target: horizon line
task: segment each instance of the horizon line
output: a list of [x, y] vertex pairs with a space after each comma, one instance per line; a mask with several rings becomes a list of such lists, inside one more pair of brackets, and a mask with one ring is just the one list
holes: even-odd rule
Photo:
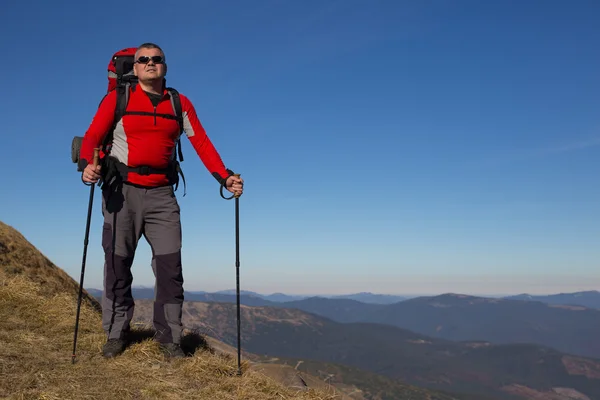
[[[303, 297], [307, 298], [314, 297], [334, 297], [358, 295], [364, 294], [367, 295], [397, 297], [432, 297], [446, 295], [456, 295], [478, 297], [499, 297], [520, 296], [525, 295], [537, 297], [542, 296], [571, 295], [583, 293], [596, 293], [600, 294], [600, 289], [581, 290], [569, 292], [565, 291], [553, 292], [549, 292], [542, 294], [532, 294], [527, 292], [511, 293], [474, 293], [450, 291], [415, 293], [402, 293], [398, 294], [369, 292], [349, 292], [340, 294], [324, 293], [315, 294], [299, 293], [272, 292], [268, 294], [246, 289], [240, 289], [240, 295], [244, 295], [244, 292], [265, 296], [282, 295], [290, 297]], [[196, 290], [184, 290], [184, 293], [225, 294], [221, 292], [231, 292], [236, 293], [236, 289], [221, 289], [216, 291]], [[131, 289], [147, 289], [154, 290], [154, 287], [141, 285], [135, 285]], [[102, 292], [104, 290], [93, 287], [89, 287], [84, 290], [94, 290]]]

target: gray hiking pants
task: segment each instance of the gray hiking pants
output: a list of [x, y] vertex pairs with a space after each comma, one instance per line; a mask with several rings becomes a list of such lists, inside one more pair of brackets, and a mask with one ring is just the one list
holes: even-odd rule
[[182, 327], [183, 280], [181, 258], [181, 236], [180, 209], [172, 187], [168, 186], [147, 189], [125, 184], [114, 187], [104, 186], [102, 192], [102, 209], [104, 217], [102, 244], [105, 254], [104, 277], [104, 286], [102, 302], [102, 314], [103, 328], [110, 339], [124, 338], [129, 330], [134, 310], [134, 302], [131, 289], [133, 278], [131, 270], [135, 252], [140, 237], [144, 235], [152, 250], [152, 268], [156, 279], [153, 315], [153, 321], [156, 332], [155, 340], [161, 343], [180, 343]]

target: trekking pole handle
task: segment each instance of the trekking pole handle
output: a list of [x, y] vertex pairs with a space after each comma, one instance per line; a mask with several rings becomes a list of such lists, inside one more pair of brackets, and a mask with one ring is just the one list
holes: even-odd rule
[[[233, 176], [240, 177], [240, 174], [238, 173], [234, 173]], [[234, 196], [235, 198], [239, 198], [239, 195], [238, 194], [234, 194]]]
[[94, 148], [93, 163], [94, 167], [96, 167], [99, 163], [99, 148]]

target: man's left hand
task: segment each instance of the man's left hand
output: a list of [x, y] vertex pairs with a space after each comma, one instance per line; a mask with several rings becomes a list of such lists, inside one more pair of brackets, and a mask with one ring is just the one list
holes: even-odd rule
[[243, 184], [244, 182], [242, 178], [238, 176], [233, 176], [233, 175], [227, 178], [225, 186], [227, 190], [235, 195], [239, 196], [238, 197], [242, 195], [243, 191]]

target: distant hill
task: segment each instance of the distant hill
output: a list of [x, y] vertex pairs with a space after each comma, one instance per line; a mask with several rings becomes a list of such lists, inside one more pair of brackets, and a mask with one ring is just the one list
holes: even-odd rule
[[[299, 300], [307, 297], [308, 296], [303, 296], [289, 295], [281, 293], [275, 293], [267, 295], [245, 290], [240, 290], [240, 295], [245, 295], [251, 297], [255, 297], [259, 298], [273, 302], [282, 302], [286, 301]], [[236, 296], [236, 289], [229, 289], [225, 290], [214, 292], [212, 293], [214, 294], [231, 295]], [[193, 293], [198, 293], [196, 292], [190, 292]]]
[[581, 291], [583, 292], [566, 293], [562, 293], [550, 295], [535, 295], [523, 294], [505, 297], [505, 299], [513, 300], [532, 301], [537, 301], [549, 304], [576, 305], [592, 308], [600, 309], [600, 291]]
[[[349, 366], [410, 384], [453, 393], [455, 397], [468, 395], [473, 399], [503, 399], [526, 398], [533, 393], [541, 399], [572, 399], [560, 391], [566, 387], [572, 393], [581, 393], [581, 399], [600, 399], [600, 361], [568, 355], [546, 347], [527, 344], [513, 345], [495, 345], [485, 342], [473, 342], [459, 343], [430, 337], [388, 325], [367, 323], [340, 323], [295, 309], [274, 307], [243, 307], [242, 312], [243, 348], [253, 353], [271, 357], [279, 357]], [[184, 324], [216, 337], [227, 343], [236, 343], [235, 305], [226, 303], [207, 303], [185, 302], [184, 307]], [[138, 321], [147, 321], [151, 319], [152, 306], [150, 301], [142, 301], [137, 304], [134, 318]], [[361, 385], [359, 374], [339, 377], [345, 382], [354, 384], [364, 391], [368, 388]], [[326, 364], [313, 364], [312, 370], [327, 370]]]
[[[349, 299], [371, 304], [390, 304], [405, 300], [408, 298], [403, 296], [380, 294], [376, 294], [368, 292], [363, 292], [350, 294], [336, 295], [303, 296], [299, 295], [289, 295], [281, 293], [276, 293], [268, 295], [260, 294], [255, 292], [245, 291], [241, 290], [241, 294], [249, 295], [262, 298], [274, 302], [284, 302], [301, 300], [312, 297], [319, 297], [335, 299]], [[220, 291], [215, 293], [222, 294], [236, 295], [236, 292], [233, 288], [228, 290]]]
[[[314, 296], [289, 295], [282, 293], [275, 293], [267, 295], [261, 294], [251, 291], [241, 290], [240, 294], [243, 304], [254, 305], [268, 305], [271, 303], [280, 303], [303, 300]], [[317, 296], [321, 298], [338, 299], [348, 299], [370, 304], [390, 304], [405, 300], [409, 297], [401, 296], [377, 294], [365, 292], [353, 294], [324, 296]], [[185, 291], [186, 300], [193, 301], [215, 301], [236, 302], [236, 291], [233, 289], [229, 289], [215, 292], [197, 291]], [[134, 298], [145, 299], [150, 299], [154, 298], [154, 291], [152, 288], [138, 287], [132, 287], [132, 293]], [[97, 298], [101, 298], [102, 294], [102, 290], [94, 288], [87, 288], [88, 292]], [[260, 299], [265, 300], [261, 304]]]
[[393, 295], [377, 294], [366, 292], [361, 292], [361, 293], [342, 295], [331, 296], [330, 298], [335, 299], [347, 299], [354, 300], [365, 303], [374, 304], [391, 304], [406, 300], [409, 297]]
[[391, 325], [434, 337], [457, 341], [487, 341], [498, 344], [521, 343], [538, 344], [555, 348], [560, 351], [590, 357], [600, 357], [600, 310], [579, 306], [551, 305], [540, 302], [478, 297], [452, 294], [415, 298], [389, 305], [374, 305], [339, 299], [312, 298], [294, 302], [282, 303], [279, 307], [291, 307], [326, 317], [338, 322], [365, 322]]
[[[186, 291], [184, 295], [186, 301], [222, 302], [226, 302], [237, 303], [236, 295], [227, 294], [225, 293], [209, 293], [201, 291], [195, 292], [188, 292]], [[246, 292], [240, 295], [240, 300], [241, 304], [252, 306], [274, 306], [279, 304], [251, 294], [253, 292]], [[136, 287], [132, 288], [132, 297], [137, 300], [150, 299], [154, 299], [154, 290], [150, 288], [145, 288]], [[102, 290], [96, 289], [87, 289], [95, 298], [100, 299], [102, 295]]]
[[267, 295], [263, 295], [262, 297], [267, 300], [274, 302], [282, 302], [300, 300], [306, 298], [307, 296], [292, 295], [288, 295], [283, 293], [272, 293], [274, 294]]
[[[226, 302], [237, 303], [236, 296], [232, 295], [224, 294], [219, 294], [207, 293], [203, 294], [187, 293], [184, 298], [188, 301], [195, 301], [218, 302]], [[245, 295], [240, 295], [240, 302], [245, 305], [252, 306], [273, 306], [277, 304], [277, 303], [266, 300], [262, 298], [253, 296]]]
[[351, 299], [332, 299], [320, 297], [313, 297], [302, 300], [287, 302], [275, 305], [278, 307], [293, 308], [329, 318], [338, 322], [360, 322], [368, 319], [371, 314], [377, 311], [385, 310], [388, 305], [376, 304], [370, 304]]

